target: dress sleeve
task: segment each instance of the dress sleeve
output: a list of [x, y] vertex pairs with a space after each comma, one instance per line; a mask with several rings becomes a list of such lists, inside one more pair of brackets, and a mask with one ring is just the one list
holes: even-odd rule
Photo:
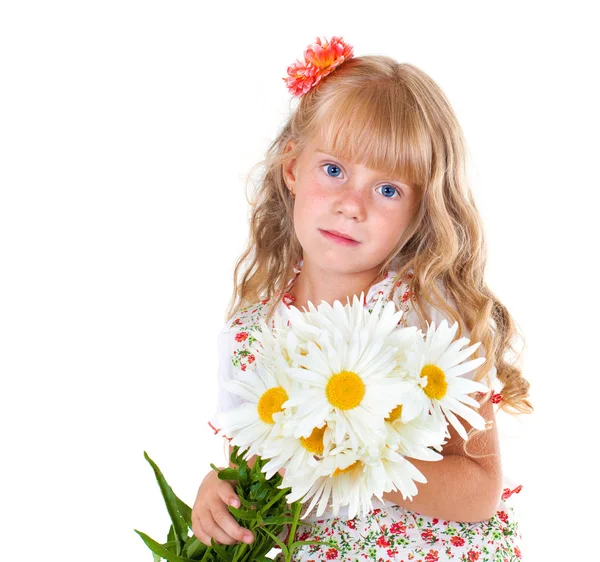
[[[394, 300], [398, 308], [404, 312], [400, 322], [405, 326], [414, 326], [420, 329], [425, 333], [427, 329], [427, 326], [421, 327], [417, 314], [412, 305], [408, 296], [408, 283], [401, 283], [394, 292]], [[425, 303], [425, 307], [436, 327], [445, 319], [450, 327], [453, 323], [452, 319], [448, 317], [439, 309], [429, 303]], [[494, 364], [489, 373], [490, 380], [492, 384], [491, 389], [498, 389], [497, 369]], [[438, 282], [438, 289], [445, 298], [449, 305], [456, 310], [455, 302], [447, 293], [440, 282]], [[477, 370], [477, 368], [461, 376], [472, 380]], [[466, 327], [463, 331], [463, 337], [470, 339], [470, 332]], [[482, 355], [486, 357], [484, 345], [480, 345]], [[463, 349], [476, 342], [471, 341], [469, 344], [464, 346]], [[489, 386], [485, 381], [481, 381], [485, 384]]]
[[235, 378], [235, 370], [232, 362], [233, 340], [234, 335], [233, 330], [227, 323], [217, 336], [218, 365], [217, 376], [218, 387], [216, 409], [213, 414], [208, 423], [216, 432], [219, 428], [216, 422], [217, 417], [220, 413], [239, 406], [241, 402], [241, 397], [231, 393], [224, 386], [226, 381], [231, 380]]

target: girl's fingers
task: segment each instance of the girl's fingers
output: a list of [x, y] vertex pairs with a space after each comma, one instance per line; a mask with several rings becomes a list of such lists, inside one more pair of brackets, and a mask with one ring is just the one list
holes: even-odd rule
[[215, 522], [220, 528], [224, 532], [236, 542], [243, 542], [249, 543], [253, 540], [252, 532], [238, 524], [232, 515], [224, 504], [221, 504], [213, 509], [212, 513]]
[[[199, 489], [192, 513], [192, 529], [196, 537], [205, 545], [211, 546], [211, 538], [223, 545], [232, 545], [243, 541], [249, 544], [254, 540], [252, 532], [239, 525], [228, 509], [229, 504], [239, 508], [240, 502], [234, 488], [230, 483], [223, 481], [215, 483], [209, 481], [203, 490], [204, 482]], [[216, 477], [213, 471], [204, 479]], [[216, 495], [214, 489], [216, 485]]]
[[211, 547], [211, 538], [204, 531], [198, 519], [194, 519], [192, 523], [192, 529], [195, 536], [205, 545]]
[[[206, 510], [203, 514], [201, 524], [203, 531], [209, 536], [208, 545], [210, 545], [210, 538], [212, 537], [217, 542], [223, 545], [229, 545], [236, 544], [238, 541], [223, 530], [218, 522], [213, 517], [213, 515], [210, 510]], [[222, 518], [222, 516], [217, 515], [218, 520]]]
[[239, 498], [238, 497], [233, 486], [228, 482], [222, 481], [218, 487], [217, 492], [222, 501], [227, 505], [231, 505], [234, 507], [239, 508], [240, 506]]

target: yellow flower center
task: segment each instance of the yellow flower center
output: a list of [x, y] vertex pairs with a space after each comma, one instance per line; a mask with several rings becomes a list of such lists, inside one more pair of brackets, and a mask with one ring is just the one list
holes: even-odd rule
[[362, 380], [356, 373], [348, 371], [341, 371], [330, 378], [326, 387], [326, 393], [328, 400], [333, 406], [344, 410], [348, 410], [354, 408], [359, 405], [365, 393], [365, 386]]
[[258, 402], [257, 410], [260, 418], [263, 422], [272, 424], [274, 423], [273, 414], [283, 410], [282, 405], [284, 403], [288, 400], [288, 395], [284, 388], [280, 387], [274, 387], [269, 389], [264, 393], [263, 393]]
[[302, 437], [300, 439], [302, 445], [310, 452], [319, 454], [323, 454], [324, 448], [323, 438], [324, 432], [327, 427], [326, 423], [322, 428], [314, 428], [311, 434], [308, 438]]
[[356, 461], [344, 469], [336, 469], [333, 474], [333, 476], [337, 476], [340, 474], [346, 473], [352, 470], [360, 461]]
[[427, 385], [422, 389], [429, 398], [440, 400], [446, 395], [448, 384], [443, 370], [436, 365], [430, 364], [426, 364], [423, 368], [420, 374], [421, 377], [427, 376]]
[[392, 422], [401, 417], [402, 410], [402, 406], [401, 404], [397, 406], [390, 412], [389, 416], [385, 418], [385, 421]]

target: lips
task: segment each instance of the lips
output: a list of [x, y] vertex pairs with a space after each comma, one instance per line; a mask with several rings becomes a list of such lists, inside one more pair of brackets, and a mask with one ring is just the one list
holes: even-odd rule
[[347, 239], [353, 241], [357, 242], [357, 241], [348, 235], [340, 231], [332, 230], [325, 230], [325, 232], [328, 232], [337, 236], [339, 236]]

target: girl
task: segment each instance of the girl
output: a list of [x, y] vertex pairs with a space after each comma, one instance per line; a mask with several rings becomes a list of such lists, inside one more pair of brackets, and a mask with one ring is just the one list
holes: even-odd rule
[[[327, 511], [317, 519], [312, 513], [297, 530], [297, 540], [326, 540], [329, 545], [305, 545], [295, 553], [294, 560], [423, 560], [430, 562], [446, 560], [489, 561], [521, 559], [520, 535], [510, 496], [522, 488], [507, 484], [502, 471], [494, 404], [512, 413], [530, 413], [534, 410], [527, 399], [529, 386], [518, 367], [504, 359], [517, 332], [510, 314], [485, 284], [486, 247], [481, 220], [466, 178], [466, 150], [462, 131], [445, 96], [433, 80], [416, 67], [382, 56], [356, 57], [342, 38], [318, 39], [305, 50], [305, 60], [288, 67], [287, 86], [301, 101], [268, 152], [264, 174], [252, 206], [250, 242], [234, 270], [234, 294], [219, 341], [221, 383], [240, 370], [252, 369], [255, 358], [249, 350], [260, 317], [269, 321], [276, 311], [284, 317], [289, 306], [308, 307], [307, 303], [342, 301], [364, 292], [364, 306], [370, 309], [380, 294], [404, 312], [400, 321], [426, 331], [428, 322], [460, 322], [457, 336], [482, 342], [475, 355], [486, 355], [486, 362], [469, 375], [492, 389], [487, 395], [475, 395], [481, 405], [478, 411], [487, 421], [487, 431], [478, 431], [461, 419], [470, 436], [467, 443], [449, 426], [451, 438], [443, 450], [443, 461], [431, 462], [409, 459], [428, 478], [412, 501], [403, 499], [399, 491], [384, 494], [385, 505], [374, 499], [374, 508], [367, 516], [350, 519]], [[193, 510], [194, 534], [207, 545], [212, 538], [225, 545], [254, 538], [228, 513], [227, 504], [240, 506], [233, 487], [210, 471], [200, 486]], [[226, 392], [221, 386], [216, 414], [209, 423], [214, 428], [217, 413], [238, 405], [241, 399]]]

